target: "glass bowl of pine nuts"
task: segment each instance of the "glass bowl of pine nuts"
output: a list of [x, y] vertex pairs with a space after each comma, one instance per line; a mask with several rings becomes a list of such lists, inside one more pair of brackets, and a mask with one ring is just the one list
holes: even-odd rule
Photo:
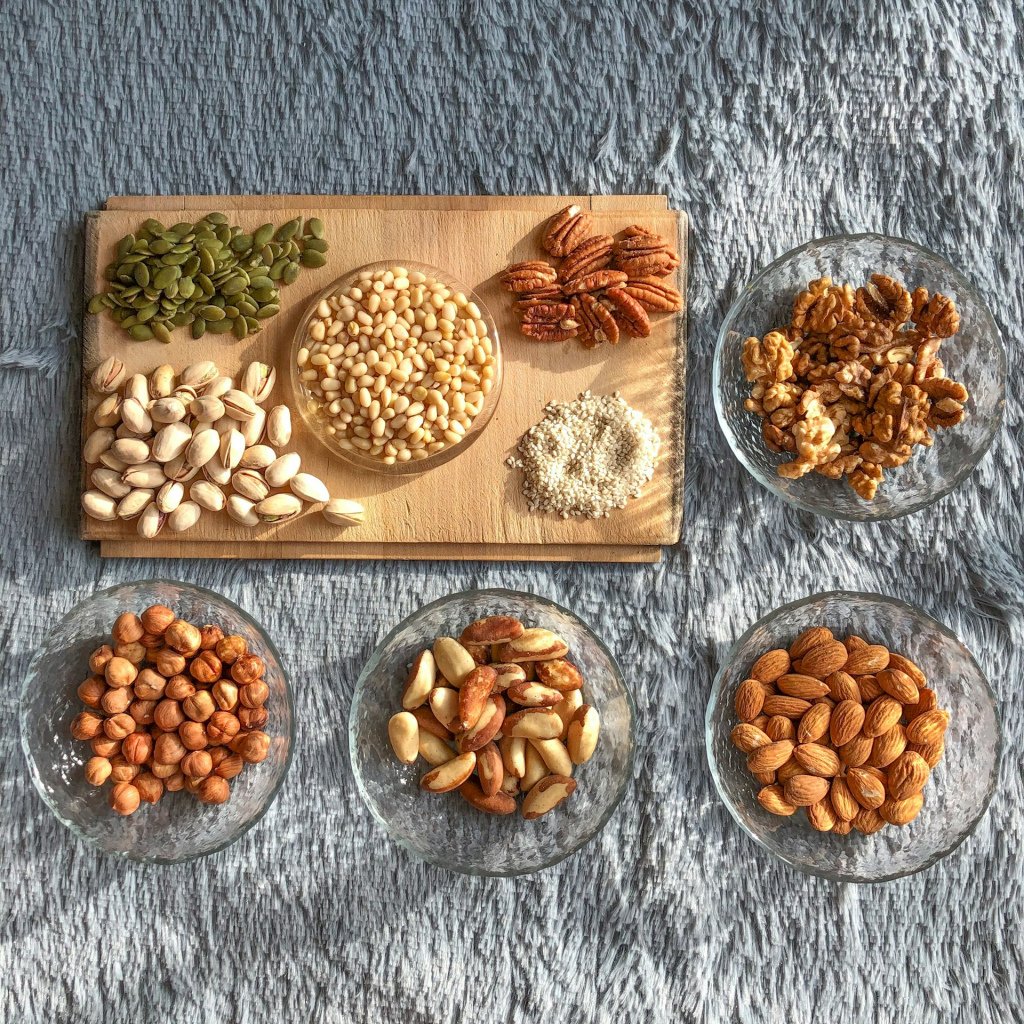
[[390, 474], [414, 474], [438, 467], [466, 451], [487, 426], [499, 401], [502, 381], [501, 347], [495, 322], [481, 299], [449, 272], [425, 263], [384, 261], [368, 264], [346, 273], [315, 297], [300, 321], [293, 344], [291, 363], [296, 405], [306, 426], [334, 455], [359, 468]]
[[[785, 863], [801, 871], [843, 882], [880, 882], [911, 875], [945, 858], [975, 831], [997, 786], [1001, 737], [996, 701], [987, 679], [971, 653], [951, 631], [912, 605], [876, 594], [831, 591], [779, 607], [750, 627], [727, 655], [715, 679], [706, 714], [706, 752], [717, 789], [728, 810], [749, 836]], [[770, 772], [769, 765], [784, 757], [786, 761]]]

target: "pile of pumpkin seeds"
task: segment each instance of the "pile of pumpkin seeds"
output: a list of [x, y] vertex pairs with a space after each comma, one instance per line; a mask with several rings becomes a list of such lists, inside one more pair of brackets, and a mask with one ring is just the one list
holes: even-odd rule
[[229, 226], [225, 214], [214, 212], [193, 223], [179, 222], [168, 228], [155, 219], [147, 219], [137, 233], [125, 235], [117, 244], [115, 258], [103, 271], [111, 287], [89, 299], [88, 312], [98, 314], [107, 309], [135, 341], [154, 339], [169, 344], [172, 330], [190, 325], [193, 338], [231, 332], [240, 340], [260, 330], [261, 322], [280, 312], [279, 286], [294, 283], [302, 267], [323, 267], [329, 246], [324, 239], [324, 224], [319, 218], [295, 218], [277, 228], [268, 222], [249, 235], [237, 226]]

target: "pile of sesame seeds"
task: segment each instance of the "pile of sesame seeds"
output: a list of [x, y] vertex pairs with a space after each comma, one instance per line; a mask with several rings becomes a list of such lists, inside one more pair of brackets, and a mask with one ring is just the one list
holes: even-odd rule
[[637, 497], [652, 476], [660, 442], [649, 420], [615, 394], [594, 397], [588, 390], [571, 402], [547, 404], [544, 418], [521, 437], [516, 453], [507, 460], [509, 466], [523, 470], [522, 490], [532, 511], [553, 512], [563, 516], [607, 517], [613, 509], [623, 508], [631, 497]]

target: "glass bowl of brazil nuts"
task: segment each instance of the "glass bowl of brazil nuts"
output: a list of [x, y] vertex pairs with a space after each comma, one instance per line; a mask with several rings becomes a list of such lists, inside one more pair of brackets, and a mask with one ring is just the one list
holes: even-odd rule
[[[448, 869], [475, 875], [510, 876], [525, 874], [551, 866], [583, 847], [601, 832], [621, 800], [632, 776], [635, 712], [632, 697], [612, 654], [586, 624], [566, 609], [543, 598], [502, 588], [460, 593], [432, 602], [406, 618], [381, 640], [358, 678], [349, 716], [349, 750], [358, 789], [374, 818], [392, 838], [418, 857]], [[531, 630], [554, 632], [568, 646], [567, 657], [583, 675], [582, 699], [600, 713], [600, 734], [591, 756], [571, 772], [576, 784], [569, 797], [542, 816], [534, 817], [528, 804], [532, 789], [513, 812], [484, 813], [469, 798], [480, 791], [425, 792], [427, 776], [440, 761], [430, 758], [430, 747], [423, 742], [420, 757], [411, 763], [399, 762], [388, 731], [394, 713], [409, 705], [406, 686], [413, 664], [441, 638], [462, 637], [464, 628], [490, 616], [514, 617]], [[433, 700], [416, 706], [415, 713], [429, 715]], [[452, 696], [439, 674], [436, 688]], [[503, 746], [502, 731], [488, 745]], [[438, 738], [420, 729], [420, 741]], [[472, 777], [465, 785], [477, 786]]]
[[943, 257], [913, 242], [874, 233], [822, 238], [805, 243], [773, 261], [739, 291], [720, 328], [713, 364], [713, 392], [718, 421], [733, 453], [754, 479], [788, 504], [824, 517], [857, 521], [888, 520], [923, 509], [962, 484], [982, 459], [999, 428], [1005, 401], [1006, 357], [998, 328], [981, 291]]
[[[142, 862], [173, 863], [187, 861], [225, 848], [254, 826], [272, 805], [290, 767], [295, 730], [291, 688], [280, 654], [267, 634], [252, 617], [225, 597], [194, 585], [164, 579], [118, 585], [86, 597], [50, 629], [39, 645], [24, 681], [19, 712], [22, 745], [35, 787], [58, 820], [81, 839], [103, 852]], [[94, 740], [80, 741], [72, 725], [95, 705], [87, 691], [91, 676], [102, 691], [105, 670], [91, 660], [104, 645], [112, 645], [122, 617], [149, 622], [144, 610], [163, 605], [187, 624], [219, 627], [231, 645], [262, 660], [261, 708], [267, 710], [266, 722], [254, 725], [265, 748], [252, 760], [246, 753], [236, 775], [219, 765], [208, 778], [226, 791], [209, 803], [197, 792], [176, 791], [170, 776], [160, 786], [153, 775], [168, 758], [159, 754], [162, 742], [176, 741], [175, 732], [156, 728], [161, 722], [173, 728], [159, 713], [159, 705], [176, 703], [168, 698], [172, 682], [195, 688], [198, 697], [208, 686], [221, 709], [224, 690], [247, 690], [231, 681], [246, 677], [232, 671], [240, 660], [224, 650], [223, 679], [211, 685], [194, 662], [183, 675], [157, 679], [156, 673], [181, 669], [169, 662], [140, 670], [133, 684], [116, 693], [132, 693], [131, 716], [135, 716], [143, 703], [141, 686], [166, 683], [165, 699], [155, 699], [157, 717], [140, 718], [130, 738], [156, 736], [153, 759], [138, 767], [157, 791], [147, 796], [139, 775], [128, 784], [143, 793], [142, 801], [132, 792], [134, 808], [114, 810], [118, 785], [109, 765], [122, 770], [132, 758], [122, 741], [119, 754], [94, 746], [107, 738], [102, 731]], [[219, 718], [198, 712], [180, 723], [176, 731], [190, 752], [229, 755], [226, 747], [215, 750], [212, 728]], [[146, 657], [124, 649], [118, 655], [147, 666], [159, 650], [159, 639], [145, 635]], [[251, 723], [241, 702], [232, 711], [242, 722], [239, 740]], [[206, 769], [186, 770], [187, 753], [179, 749], [180, 766], [190, 779]], [[106, 782], [89, 774], [95, 763], [103, 761]], [[209, 735], [186, 740], [186, 729]], [[204, 669], [212, 664], [211, 651], [204, 651]], [[172, 639], [162, 649], [173, 659]]]
[[[830, 591], [783, 606], [754, 623], [727, 654], [713, 684], [706, 715], [707, 756], [718, 791], [728, 810], [748, 835], [782, 861], [802, 871], [842, 882], [882, 882], [914, 874], [942, 860], [974, 832], [995, 791], [1002, 740], [995, 696], [973, 655], [950, 630], [910, 604], [877, 594]], [[772, 772], [751, 760], [761, 748], [742, 742], [763, 729], [788, 760]], [[744, 708], [746, 694], [756, 688], [754, 676], [765, 691], [763, 706]], [[813, 687], [822, 675], [827, 693]], [[920, 770], [916, 785], [906, 773]], [[802, 692], [804, 699], [785, 695]]]
[[494, 320], [479, 297], [447, 271], [417, 262], [378, 262], [362, 266], [344, 275], [314, 298], [299, 323], [292, 350], [292, 377], [297, 407], [307, 427], [335, 455], [360, 468], [391, 474], [414, 474], [442, 465], [466, 450], [484, 430], [497, 407], [502, 385], [502, 363], [499, 339]]

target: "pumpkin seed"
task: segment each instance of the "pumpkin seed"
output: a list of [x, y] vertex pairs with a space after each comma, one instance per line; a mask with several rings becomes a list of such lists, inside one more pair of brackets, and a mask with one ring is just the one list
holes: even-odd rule
[[205, 333], [207, 326], [206, 320], [200, 317], [193, 320], [191, 327], [191, 336], [195, 339], [201, 338]]
[[105, 301], [107, 296], [103, 293], [99, 293], [90, 298], [87, 305], [87, 309], [90, 314], [99, 314], [105, 307]]
[[151, 328], [153, 337], [165, 344], [169, 344], [171, 341], [171, 335], [167, 327], [160, 323], [154, 323]]
[[311, 235], [316, 239], [324, 239], [325, 227], [322, 220], [314, 217], [306, 221], [306, 228]]
[[153, 332], [150, 327], [144, 324], [137, 324], [129, 328], [129, 335], [135, 340], [139, 341], [148, 340], [153, 337]]
[[300, 231], [302, 222], [300, 217], [287, 222], [279, 227], [274, 235], [275, 241], [284, 242], [290, 240], [296, 233]]
[[261, 249], [270, 242], [273, 237], [275, 230], [274, 224], [266, 223], [258, 228], [253, 234], [252, 239], [254, 248]]
[[326, 265], [326, 257], [322, 252], [308, 249], [301, 254], [300, 261], [303, 266], [310, 268], [318, 268]]
[[299, 268], [297, 264], [289, 262], [282, 273], [282, 279], [285, 284], [292, 284], [297, 279], [299, 272]]

